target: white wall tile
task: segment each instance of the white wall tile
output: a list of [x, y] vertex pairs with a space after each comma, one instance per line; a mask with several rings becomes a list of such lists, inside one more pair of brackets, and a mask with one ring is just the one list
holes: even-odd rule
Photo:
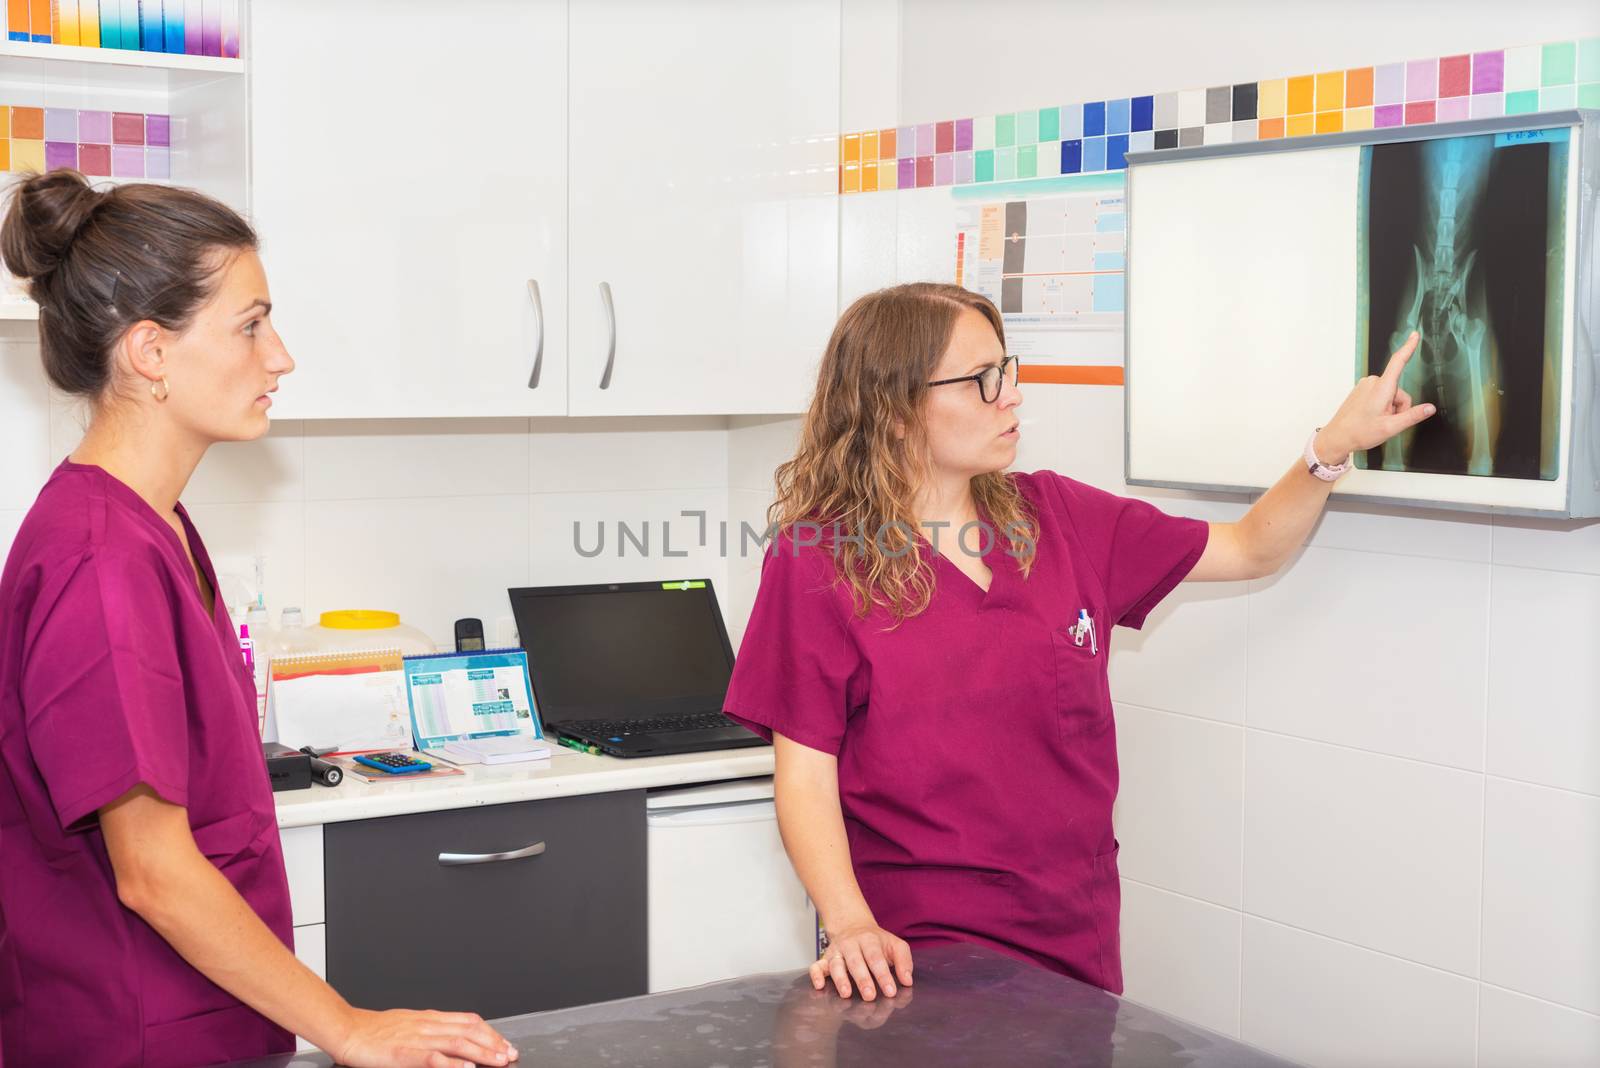
[[[767, 511], [773, 499], [771, 494], [759, 491], [735, 489], [728, 494], [728, 529], [725, 555], [731, 570], [759, 570], [767, 542], [763, 538], [768, 528]], [[718, 551], [722, 551], [721, 537], [718, 533]]]
[[292, 420], [273, 423], [263, 438], [245, 442], [224, 442], [211, 445], [195, 471], [183, 495], [184, 505], [268, 501], [300, 501], [305, 495], [305, 465], [304, 422]]
[[[264, 557], [265, 601], [275, 625], [283, 607], [306, 606], [306, 507], [300, 500], [230, 504], [199, 504], [187, 507], [218, 572], [219, 584], [230, 603], [238, 590], [245, 589], [247, 597], [255, 588], [255, 557]], [[314, 614], [308, 622], [315, 623]]]
[[[840, 270], [838, 304], [841, 313], [861, 295], [896, 284], [898, 192], [840, 197]], [[954, 209], [951, 205], [951, 226], [954, 226]]]
[[8, 557], [11, 546], [26, 514], [25, 510], [15, 509], [0, 510], [0, 568], [3, 568], [3, 561]]
[[[854, 0], [841, 6], [841, 81], [840, 92], [842, 129], [848, 131], [892, 123], [897, 112], [899, 88], [898, 40], [900, 29], [900, 6], [898, 0]], [[892, 200], [892, 193], [874, 199]]]
[[[703, 577], [713, 580], [720, 602], [727, 587], [727, 563], [721, 555], [721, 525], [727, 515], [728, 499], [724, 490], [662, 490], [602, 493], [536, 494], [531, 497], [531, 585], [637, 581]], [[680, 515], [682, 511], [705, 511], [706, 545], [699, 545], [700, 520]], [[635, 539], [648, 538], [648, 553], [641, 552], [634, 542], [622, 540], [621, 527], [625, 525]], [[738, 530], [729, 529], [730, 552], [736, 552]], [[667, 549], [684, 556], [666, 556]], [[579, 525], [575, 543], [574, 524]]]
[[1580, 1012], [1484, 984], [1481, 991], [1478, 1068], [1591, 1068], [1600, 1063], [1600, 1016]]
[[[1594, 34], [1593, 4], [1585, 0], [1550, 0], [1523, 8], [1509, 27], [1504, 7], [1475, 4], [1456, 5], [1449, 20], [1435, 18], [1431, 7], [1398, 8], [1380, 0], [1355, 0], [1337, 7], [1263, 6], [1253, 0], [1232, 0], [1210, 5], [1163, 4], [1155, 6], [1052, 4], [1031, 0], [990, 0], [987, 19], [972, 19], [970, 6], [956, 3], [903, 3], [901, 11], [901, 122], [926, 122], [967, 115], [991, 115], [1027, 107], [1224, 84], [1300, 71], [1340, 70], [1350, 65], [1421, 56], [1445, 56], [1517, 42], [1563, 41]], [[1160, 28], [1144, 48], [1084, 50], [1069, 63], [1060, 62], [1061, 41], [1124, 38], [1148, 26]], [[1372, 19], [1385, 19], [1395, 44], [1388, 48], [1371, 37]], [[1003, 66], [971, 62], [978, 55], [1006, 56]], [[1237, 28], [1246, 19], [1253, 28], [1248, 40], [1241, 40]]]
[[726, 422], [723, 418], [695, 418], [611, 419], [542, 418], [532, 420], [531, 474], [529, 487], [533, 493], [572, 493], [675, 488], [726, 488], [729, 470]]
[[731, 571], [729, 578], [729, 595], [725, 604], [725, 615], [731, 644], [736, 652], [740, 648], [759, 589], [760, 568], [745, 570]]
[[1237, 1037], [1240, 987], [1241, 914], [1123, 878], [1122, 884], [1121, 941], [1126, 998], [1226, 1035]]
[[1244, 838], [1244, 911], [1465, 975], [1476, 975], [1483, 793], [1483, 776], [1249, 730], [1245, 741]]
[[1124, 483], [1124, 391], [1118, 387], [1034, 384], [1025, 387], [1025, 395], [1030, 401], [1036, 395], [1047, 391], [1055, 396], [1060, 453], [1048, 467], [1075, 479], [1113, 493], [1126, 494], [1130, 492]]
[[1528, 518], [1495, 516], [1493, 530], [1493, 559], [1495, 563], [1528, 567], [1600, 574], [1600, 520], [1545, 520]]
[[927, 281], [953, 283], [955, 274], [955, 254], [954, 231], [956, 212], [949, 188], [929, 187], [915, 190], [899, 190], [889, 196], [895, 201], [897, 213], [896, 233], [897, 237], [896, 281], [901, 283]]
[[413, 499], [308, 502], [306, 506], [307, 570], [305, 606], [309, 613], [342, 608], [371, 608], [398, 611], [405, 623], [422, 630], [443, 647], [453, 643], [453, 620], [462, 617], [492, 618], [507, 613], [507, 588], [526, 584], [530, 538], [527, 495], [495, 497], [460, 497], [444, 501]]
[[55, 457], [51, 448], [49, 390], [40, 361], [37, 341], [18, 338], [0, 331], [0, 454], [5, 460], [0, 466], [0, 508], [23, 509], [30, 507], [60, 457]]
[[1487, 769], [1491, 774], [1600, 795], [1600, 656], [1600, 576], [1496, 566], [1492, 575], [1489, 674]]
[[52, 390], [49, 395], [48, 414], [52, 467], [64, 459], [76, 448], [89, 424], [91, 413], [88, 403], [81, 399], [64, 395]]
[[722, 602], [732, 644], [737, 651], [750, 614], [759, 585], [764, 545], [745, 538], [740, 524], [748, 524], [750, 530], [763, 533], [766, 529], [766, 508], [770, 501], [770, 494], [749, 490], [734, 489], [729, 492], [728, 523], [729, 527], [728, 546], [725, 562], [728, 576], [727, 595]]
[[1484, 840], [1483, 937], [1482, 977], [1486, 982], [1600, 1015], [1600, 798], [1488, 778]]
[[1062, 421], [1060, 409], [1062, 398], [1060, 386], [1039, 384], [1023, 384], [1023, 402], [1014, 410], [1014, 415], [1021, 423], [1017, 453], [1010, 470], [1024, 472], [1046, 469], [1056, 471], [1061, 455]]
[[1115, 708], [1121, 784], [1114, 819], [1121, 850], [1118, 863], [1123, 876], [1228, 907], [1241, 907], [1242, 778], [1244, 754], [1243, 728], [1126, 705]]
[[1492, 526], [1489, 516], [1443, 510], [1416, 509], [1341, 500], [1335, 496], [1331, 501], [1308, 542], [1312, 546], [1471, 561], [1488, 561], [1491, 553]]
[[802, 421], [797, 417], [734, 417], [729, 420], [727, 443], [729, 458], [729, 487], [733, 490], [751, 490], [772, 495], [776, 468], [794, 456]]
[[527, 419], [484, 419], [309, 421], [305, 423], [305, 496], [312, 500], [500, 495], [527, 491], [530, 459]]
[[1488, 631], [1488, 564], [1312, 548], [1272, 580], [1251, 583], [1248, 653], [1248, 724], [1276, 731], [1471, 769], [1481, 769]]
[[1252, 505], [1252, 500], [1246, 495], [1200, 493], [1151, 487], [1128, 486], [1124, 491], [1125, 495], [1145, 500], [1166, 513], [1216, 523], [1235, 523], [1246, 514]]
[[1460, 1068], [1474, 1064], [1477, 984], [1471, 980], [1248, 916], [1244, 917], [1241, 1040], [1308, 1065], [1377, 1068]]
[[1183, 583], [1152, 612], [1141, 631], [1124, 628], [1115, 631], [1111, 643], [1110, 680], [1115, 700], [1232, 723], [1243, 723], [1246, 691], [1247, 583]]

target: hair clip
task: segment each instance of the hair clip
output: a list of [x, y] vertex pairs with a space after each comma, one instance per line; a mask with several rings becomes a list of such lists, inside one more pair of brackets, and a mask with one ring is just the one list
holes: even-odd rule
[[110, 288], [110, 295], [108, 305], [108, 309], [115, 314], [116, 311], [116, 300], [118, 284], [120, 280], [120, 269], [113, 269], [113, 279]]

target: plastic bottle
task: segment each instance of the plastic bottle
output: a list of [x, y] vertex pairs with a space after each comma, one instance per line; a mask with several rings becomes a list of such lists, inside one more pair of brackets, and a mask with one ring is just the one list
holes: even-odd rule
[[280, 614], [280, 621], [276, 636], [274, 655], [292, 655], [307, 649], [309, 640], [302, 610], [298, 607], [285, 607]]

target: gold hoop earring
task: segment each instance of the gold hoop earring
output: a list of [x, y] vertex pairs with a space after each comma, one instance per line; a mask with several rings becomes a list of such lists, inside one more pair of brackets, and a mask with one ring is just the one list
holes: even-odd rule
[[164, 375], [156, 382], [152, 382], [150, 388], [152, 394], [158, 402], [165, 402], [170, 395], [170, 388]]

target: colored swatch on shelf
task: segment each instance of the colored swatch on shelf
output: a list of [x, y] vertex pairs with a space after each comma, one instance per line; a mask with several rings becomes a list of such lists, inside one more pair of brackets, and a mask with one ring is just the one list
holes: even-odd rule
[[163, 51], [172, 54], [183, 54], [185, 46], [185, 17], [183, 0], [161, 0], [163, 33]]
[[7, 0], [7, 40], [25, 42], [30, 40], [29, 26], [31, 21], [30, 0]]
[[44, 171], [61, 167], [76, 168], [89, 177], [168, 179], [171, 175], [171, 120], [169, 115], [0, 105], [0, 171]]
[[202, 0], [202, 47], [201, 54], [208, 56], [221, 56], [222, 23], [221, 0]]
[[6, 39], [21, 42], [240, 58], [240, 0], [6, 0]]
[[[1457, 121], [1574, 108], [1600, 108], [1600, 37], [1318, 72], [1190, 90], [1135, 96], [841, 135], [841, 168], [869, 162], [860, 152], [870, 134], [885, 164], [876, 183], [841, 178], [840, 190], [854, 193], [942, 184], [965, 185], [1085, 173], [1109, 173], [1126, 167], [1126, 153]], [[858, 154], [845, 162], [847, 150]]]
[[79, 44], [84, 47], [101, 47], [100, 10], [100, 0], [78, 0], [78, 20]]
[[78, 46], [81, 42], [80, 38], [78, 8], [77, 0], [55, 0], [52, 9], [52, 25], [51, 32], [54, 43], [73, 46]]

